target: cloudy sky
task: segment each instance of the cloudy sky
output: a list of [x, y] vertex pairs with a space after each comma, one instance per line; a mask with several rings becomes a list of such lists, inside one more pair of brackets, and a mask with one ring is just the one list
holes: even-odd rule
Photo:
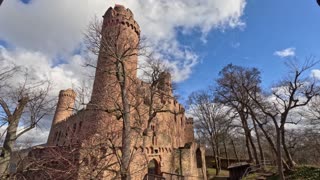
[[[87, 61], [82, 42], [87, 25], [95, 16], [100, 18], [109, 7], [120, 3], [133, 11], [136, 20], [140, 25], [143, 36], [147, 37], [155, 51], [160, 53], [162, 57], [173, 69], [173, 79], [178, 85], [178, 94], [184, 99], [193, 91], [205, 88], [213, 83], [222, 67], [230, 63], [259, 68], [262, 72], [263, 87], [269, 88], [286, 74], [284, 62], [291, 58], [303, 59], [308, 56], [320, 57], [320, 20], [320, 8], [316, 4], [315, 0], [304, 1], [298, 0], [270, 0], [266, 1], [246, 0], [98, 0], [5, 0], [0, 9], [0, 52], [7, 62], [11, 62], [28, 67], [37, 77], [53, 79], [55, 86], [54, 93], [58, 94], [59, 90], [80, 85], [82, 81], [87, 81], [88, 70], [82, 66]], [[313, 70], [313, 74], [320, 76], [319, 66]], [[47, 132], [42, 132], [45, 137]]]

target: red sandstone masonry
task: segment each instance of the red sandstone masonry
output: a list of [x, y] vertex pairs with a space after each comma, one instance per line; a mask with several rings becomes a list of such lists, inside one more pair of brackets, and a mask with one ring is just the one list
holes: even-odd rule
[[[158, 113], [151, 125], [151, 129], [147, 129], [146, 111], [149, 105], [141, 95], [145, 94], [150, 85], [137, 79], [137, 66], [138, 56], [132, 56], [126, 60], [126, 67], [130, 74], [132, 81], [128, 89], [132, 95], [131, 100], [135, 103], [141, 103], [137, 110], [132, 110], [132, 126], [138, 126], [143, 131], [132, 131], [132, 153], [134, 153], [133, 160], [130, 166], [133, 179], [142, 179], [144, 175], [148, 172], [148, 163], [153, 160], [159, 164], [159, 171], [171, 173], [178, 173], [182, 164], [183, 175], [191, 176], [187, 179], [206, 179], [205, 172], [205, 166], [200, 168], [196, 166], [197, 160], [197, 152], [201, 152], [200, 156], [204, 165], [204, 149], [194, 142], [193, 120], [185, 117], [185, 109], [173, 96], [172, 90], [171, 75], [168, 73], [161, 74], [161, 82], [158, 88], [161, 92], [160, 96], [156, 99], [156, 103], [171, 111], [169, 112]], [[120, 149], [121, 141], [122, 121], [116, 119], [114, 114], [107, 113], [102, 109], [112, 108], [115, 102], [119, 102], [119, 86], [112, 86], [115, 82], [115, 75], [105, 73], [114, 69], [114, 60], [100, 52], [98, 59], [97, 67], [91, 101], [87, 108], [80, 111], [74, 114], [66, 107], [73, 107], [76, 94], [70, 89], [60, 92], [57, 108], [48, 140], [47, 145], [54, 146], [81, 146], [79, 161], [83, 161], [79, 166], [78, 179], [87, 179], [84, 175], [86, 172], [95, 173], [91, 167], [93, 162], [97, 167], [101, 165], [95, 163], [96, 159], [101, 159], [102, 156], [101, 151], [106, 145], [106, 139], [112, 139], [115, 145]], [[140, 33], [140, 27], [134, 19], [133, 13], [128, 9], [117, 4], [114, 8], [109, 8], [104, 15], [103, 28], [104, 33], [111, 32], [120, 27], [121, 31], [120, 40], [128, 40], [132, 43], [139, 43]], [[116, 174], [105, 171], [100, 177], [102, 179], [108, 179]], [[101, 163], [105, 163], [115, 162], [116, 157], [110, 157], [102, 159]], [[94, 146], [99, 146], [99, 149], [91, 150], [95, 153], [87, 152]], [[109, 168], [116, 170], [120, 167], [114, 165]]]

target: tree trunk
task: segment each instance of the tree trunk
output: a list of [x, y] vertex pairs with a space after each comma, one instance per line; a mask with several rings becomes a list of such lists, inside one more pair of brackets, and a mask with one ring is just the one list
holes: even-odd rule
[[258, 126], [263, 133], [269, 144], [274, 153], [277, 155], [277, 150], [274, 143], [273, 142], [270, 136], [265, 130], [263, 127], [263, 124], [257, 119], [256, 115], [253, 110], [249, 107], [250, 113], [253, 120], [253, 124], [254, 124], [255, 131], [257, 135], [258, 144], [260, 152], [262, 162], [265, 160], [263, 152], [260, 139], [260, 135], [258, 134], [258, 130], [256, 126], [256, 123], [258, 123]]
[[212, 141], [211, 139], [211, 144], [214, 155], [215, 162], [216, 166], [216, 175], [219, 175], [221, 169], [219, 159], [219, 155], [217, 149], [216, 151], [217, 146], [216, 148], [214, 141], [212, 140], [215, 138], [211, 137]]
[[220, 154], [220, 150], [217, 140], [216, 141], [216, 146], [217, 160], [217, 164], [219, 164], [219, 168], [216, 173], [216, 175], [220, 174], [221, 168], [221, 161]]
[[14, 119], [11, 118], [13, 117], [9, 117], [9, 125], [7, 128], [7, 132], [3, 146], [0, 159], [0, 174], [3, 176], [9, 175], [9, 166], [11, 155], [12, 154], [16, 138], [16, 136], [18, 125], [18, 121]]
[[247, 135], [245, 136], [246, 142], [247, 152], [248, 154], [249, 162], [253, 162], [253, 158], [252, 153], [250, 147], [249, 139]]
[[245, 115], [243, 110], [239, 111], [238, 112], [240, 116], [240, 120], [241, 118], [243, 128], [245, 132], [246, 140], [246, 145], [248, 150], [249, 160], [251, 162], [253, 162], [253, 159], [252, 154], [250, 149], [250, 145], [251, 145], [254, 157], [257, 165], [258, 163], [259, 165], [259, 159], [257, 153], [256, 148], [253, 142], [249, 127], [248, 128], [247, 116]]
[[14, 111], [12, 115], [10, 113], [6, 114], [8, 118], [8, 124], [6, 136], [3, 145], [2, 151], [0, 157], [0, 174], [2, 177], [8, 175], [9, 175], [9, 165], [11, 157], [12, 151], [13, 153], [15, 143], [17, 138], [17, 132], [19, 121], [22, 115], [24, 109], [30, 98], [26, 97], [22, 97], [18, 102], [18, 104]]
[[277, 157], [277, 151], [276, 147], [268, 133], [267, 133], [263, 127], [263, 126], [259, 121], [255, 121], [257, 122], [259, 127], [262, 131], [270, 146], [276, 155]]
[[289, 170], [297, 165], [296, 164], [295, 162], [294, 162], [290, 153], [288, 150], [285, 139], [285, 132], [284, 125], [282, 129], [281, 127], [281, 135], [282, 141], [282, 145], [288, 161], [289, 168], [290, 168]]
[[250, 132], [249, 130], [248, 138], [249, 136], [249, 141], [251, 145], [255, 159], [255, 164], [260, 164], [260, 162], [256, 148], [254, 143], [252, 139], [252, 137]]
[[285, 180], [285, 178], [283, 170], [282, 154], [281, 143], [281, 136], [280, 127], [279, 129], [277, 126], [276, 131], [277, 136], [276, 137], [277, 141], [276, 145], [277, 143], [277, 159], [278, 171], [280, 180]]
[[257, 139], [258, 146], [260, 153], [261, 163], [264, 163], [264, 155], [263, 150], [261, 144], [260, 137], [257, 127], [255, 120], [253, 118], [253, 123]]
[[130, 110], [129, 97], [127, 91], [127, 77], [126, 77], [124, 64], [119, 65], [117, 69], [118, 70], [117, 75], [120, 86], [122, 104], [123, 108], [123, 116], [122, 114], [123, 120], [122, 141], [122, 147], [121, 152], [122, 150], [121, 162], [120, 167], [121, 175], [121, 179], [124, 180], [131, 180], [130, 171], [131, 143], [131, 139], [130, 135], [131, 135], [130, 114]]
[[232, 138], [231, 137], [231, 141], [233, 148], [234, 153], [237, 160], [239, 163], [240, 160], [238, 156], [234, 142]]
[[224, 138], [223, 142], [225, 154], [225, 158], [227, 159], [227, 166], [229, 166], [229, 159], [226, 145], [225, 140]]
[[[123, 124], [122, 141], [122, 149], [121, 168], [121, 179], [124, 180], [128, 180], [132, 179], [130, 177], [130, 156], [131, 141], [130, 134], [130, 119], [131, 118], [127, 117], [123, 120]], [[128, 114], [127, 116], [129, 116]]]

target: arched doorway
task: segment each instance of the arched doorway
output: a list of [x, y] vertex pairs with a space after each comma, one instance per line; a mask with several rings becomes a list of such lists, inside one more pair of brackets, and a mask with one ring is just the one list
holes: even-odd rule
[[154, 159], [153, 159], [149, 162], [148, 167], [148, 174], [160, 175], [161, 173], [159, 163]]
[[202, 159], [201, 150], [198, 148], [196, 152], [196, 156], [197, 168], [202, 168]]

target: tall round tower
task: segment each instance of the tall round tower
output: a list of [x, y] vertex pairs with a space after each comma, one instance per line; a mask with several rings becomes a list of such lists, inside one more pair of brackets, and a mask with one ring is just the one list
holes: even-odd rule
[[72, 115], [73, 110], [75, 102], [76, 96], [76, 95], [75, 91], [71, 89], [66, 89], [68, 90], [61, 90], [59, 94], [59, 98], [54, 116], [50, 132], [47, 143], [49, 145], [54, 145], [54, 133], [57, 133], [57, 129], [61, 128], [61, 126], [59, 126], [60, 123], [65, 121], [66, 119]]
[[72, 114], [75, 102], [76, 94], [72, 89], [69, 89], [65, 90], [61, 90], [59, 94], [59, 98], [56, 110], [53, 121], [53, 125], [57, 124], [62, 121], [71, 116]]
[[[137, 64], [138, 58], [137, 53], [138, 53], [140, 30], [139, 26], [135, 20], [131, 11], [120, 5], [115, 5], [115, 8], [109, 8], [104, 15], [102, 30], [102, 36], [100, 44], [100, 48], [92, 94], [90, 106], [98, 108], [103, 108], [112, 106], [119, 98], [119, 82], [117, 79], [117, 73], [119, 73], [119, 63], [123, 63], [125, 68], [122, 73], [126, 73], [126, 78], [130, 81], [134, 80], [137, 75]], [[130, 82], [126, 85], [130, 86]]]

